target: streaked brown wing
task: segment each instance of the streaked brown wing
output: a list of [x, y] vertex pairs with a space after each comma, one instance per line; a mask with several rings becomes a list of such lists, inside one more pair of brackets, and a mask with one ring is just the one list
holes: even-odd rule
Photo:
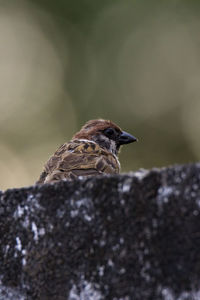
[[45, 180], [48, 174], [46, 171], [43, 171], [40, 176], [38, 180], [37, 179], [36, 184], [40, 184], [44, 183]]
[[77, 142], [75, 141], [70, 143], [62, 145], [49, 160], [46, 164], [45, 167], [46, 176], [41, 174], [42, 182], [39, 179], [38, 183], [52, 182], [64, 179], [65, 178], [70, 178], [72, 179], [76, 177], [81, 176], [99, 175], [103, 173], [119, 173], [119, 168], [117, 162], [113, 155], [105, 151], [96, 144], [89, 142]]
[[[95, 169], [73, 169], [68, 172], [62, 175], [63, 174], [59, 174], [59, 176], [61, 176], [62, 177], [58, 180], [66, 178], [74, 179], [80, 176], [95, 176], [100, 175], [103, 173], [101, 172], [100, 172]], [[57, 173], [56, 176], [58, 176], [58, 175]], [[54, 178], [53, 180], [55, 180]]]
[[36, 184], [41, 184], [45, 182], [47, 176], [57, 167], [58, 163], [60, 160], [62, 154], [66, 151], [67, 151], [67, 143], [66, 143], [62, 145], [56, 150], [56, 151], [49, 159], [47, 162], [44, 167], [44, 171], [41, 174], [39, 178], [36, 182]]

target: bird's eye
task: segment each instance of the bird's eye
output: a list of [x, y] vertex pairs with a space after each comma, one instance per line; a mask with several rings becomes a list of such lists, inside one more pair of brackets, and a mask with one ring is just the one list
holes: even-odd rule
[[115, 130], [112, 128], [108, 128], [104, 130], [104, 134], [108, 137], [109, 137], [109, 138], [114, 136], [115, 134]]

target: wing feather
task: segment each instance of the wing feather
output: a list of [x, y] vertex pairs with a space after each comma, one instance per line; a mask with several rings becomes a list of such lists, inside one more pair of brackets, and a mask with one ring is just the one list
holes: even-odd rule
[[37, 183], [41, 183], [52, 182], [64, 179], [65, 178], [70, 178], [72, 179], [80, 176], [99, 175], [103, 173], [119, 173], [119, 167], [118, 163], [116, 159], [113, 155], [96, 144], [92, 142], [74, 140], [69, 143], [66, 143], [61, 146], [48, 161], [45, 166], [44, 170], [39, 179]]

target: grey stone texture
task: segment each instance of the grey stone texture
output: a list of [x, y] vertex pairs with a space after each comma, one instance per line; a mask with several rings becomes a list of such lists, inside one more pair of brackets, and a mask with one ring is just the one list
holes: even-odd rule
[[133, 173], [110, 176], [104, 176], [84, 178], [72, 181], [64, 181], [54, 184], [41, 185], [18, 189], [11, 189], [0, 193], [0, 300], [22, 300], [26, 299], [57, 300], [99, 300], [103, 299], [126, 300], [200, 300], [200, 163], [180, 166], [179, 165], [161, 169], [143, 170]]

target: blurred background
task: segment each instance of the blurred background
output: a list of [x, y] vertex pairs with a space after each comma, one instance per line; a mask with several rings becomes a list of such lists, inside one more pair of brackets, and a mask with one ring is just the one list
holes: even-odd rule
[[25, 186], [33, 184], [41, 172], [44, 164], [57, 147], [69, 139], [87, 120], [99, 117], [112, 120], [125, 130], [139, 138], [139, 142], [123, 148], [120, 157], [123, 172], [145, 168], [159, 167], [177, 163], [185, 163], [198, 161], [200, 157], [200, 141], [199, 137], [200, 117], [200, 0], [165, 0], [75, 0], [0, 0], [0, 153], [0, 189]]

